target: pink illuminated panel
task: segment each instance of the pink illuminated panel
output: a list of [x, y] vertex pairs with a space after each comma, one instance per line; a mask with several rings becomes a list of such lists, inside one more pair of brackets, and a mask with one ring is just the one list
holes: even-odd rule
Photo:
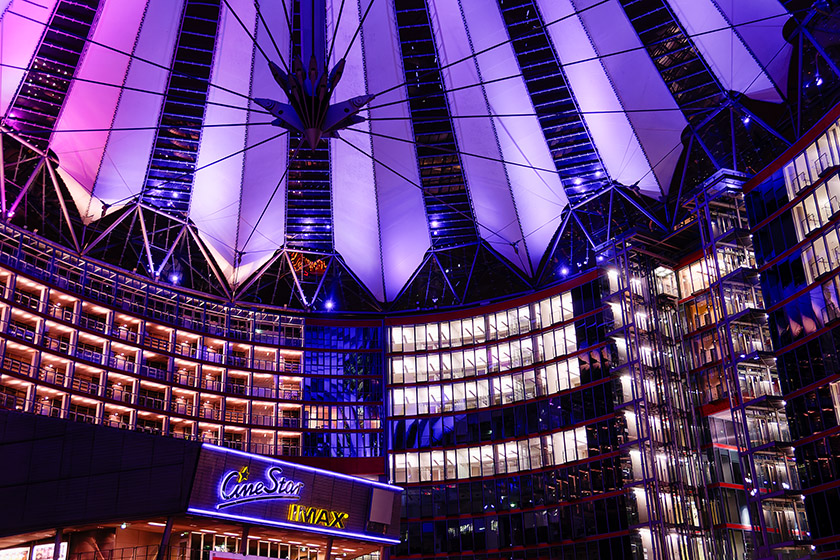
[[73, 81], [53, 135], [51, 147], [58, 156], [61, 167], [78, 182], [87, 187], [93, 187], [104, 154], [108, 135], [122, 90], [118, 87], [112, 87], [98, 83], [121, 85], [124, 81], [131, 58], [124, 53], [133, 49], [145, 8], [145, 2], [121, 2], [112, 0], [106, 3], [93, 30], [93, 41], [88, 44], [85, 54], [77, 71], [80, 80]]
[[154, 128], [158, 123], [169, 74], [165, 69], [171, 65], [184, 0], [149, 0], [147, 8], [134, 51], [135, 56], [129, 66], [125, 83], [113, 122], [114, 129], [107, 139], [107, 146], [94, 189], [94, 194], [98, 199], [113, 205], [126, 202], [142, 191], [156, 133]]

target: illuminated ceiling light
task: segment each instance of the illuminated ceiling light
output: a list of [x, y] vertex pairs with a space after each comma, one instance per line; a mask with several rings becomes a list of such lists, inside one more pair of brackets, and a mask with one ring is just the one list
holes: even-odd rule
[[742, 117], [742, 121], [744, 125], [748, 125], [750, 123], [750, 119], [751, 120], [749, 115], [744, 115], [746, 116]]
[[559, 271], [561, 275], [565, 276], [569, 273], [569, 269], [567, 267], [563, 266], [564, 267], [561, 267]]
[[431, 227], [434, 228], [435, 228], [439, 227], [440, 223], [436, 220], [433, 220], [431, 223]]
[[334, 302], [331, 300], [327, 300], [324, 305], [327, 310], [332, 310], [334, 306]]

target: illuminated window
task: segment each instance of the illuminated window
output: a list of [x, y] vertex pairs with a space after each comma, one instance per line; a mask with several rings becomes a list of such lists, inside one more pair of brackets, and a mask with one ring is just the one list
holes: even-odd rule
[[478, 445], [442, 451], [397, 453], [392, 455], [391, 462], [394, 482], [399, 483], [477, 478], [505, 474], [513, 474], [549, 466], [556, 466], [588, 458], [588, 449], [586, 428], [580, 427], [573, 430], [493, 444]]
[[840, 423], [840, 381], [837, 381], [830, 384], [830, 388], [834, 409], [835, 416], [839, 425]]

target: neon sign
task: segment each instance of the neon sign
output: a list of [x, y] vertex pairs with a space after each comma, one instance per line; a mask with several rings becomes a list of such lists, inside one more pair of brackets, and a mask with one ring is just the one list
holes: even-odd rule
[[218, 492], [219, 500], [214, 508], [218, 510], [234, 506], [257, 501], [278, 500], [295, 501], [300, 499], [304, 483], [282, 477], [282, 468], [275, 466], [269, 467], [265, 472], [265, 481], [248, 482], [250, 474], [248, 466], [244, 466], [237, 471], [231, 471], [224, 475], [219, 483]]
[[336, 512], [320, 508], [310, 507], [295, 504], [289, 505], [288, 520], [296, 522], [318, 525], [340, 529], [344, 529], [349, 514], [341, 512]]

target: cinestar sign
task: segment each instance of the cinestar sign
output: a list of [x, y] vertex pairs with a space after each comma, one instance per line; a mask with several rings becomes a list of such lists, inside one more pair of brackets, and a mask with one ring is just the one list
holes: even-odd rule
[[[187, 509], [189, 514], [220, 519], [262, 527], [273, 527], [285, 530], [353, 539], [380, 544], [399, 544], [399, 495], [403, 489], [383, 483], [214, 445], [203, 442], [197, 461]], [[368, 528], [371, 522], [387, 525], [384, 533], [378, 524], [376, 532]]]
[[218, 501], [214, 507], [218, 510], [247, 503], [272, 500], [295, 501], [299, 500], [305, 483], [285, 478], [282, 474], [283, 470], [278, 466], [272, 466], [265, 470], [265, 481], [249, 481], [249, 467], [245, 466], [236, 471], [230, 471], [221, 478], [218, 488]]

